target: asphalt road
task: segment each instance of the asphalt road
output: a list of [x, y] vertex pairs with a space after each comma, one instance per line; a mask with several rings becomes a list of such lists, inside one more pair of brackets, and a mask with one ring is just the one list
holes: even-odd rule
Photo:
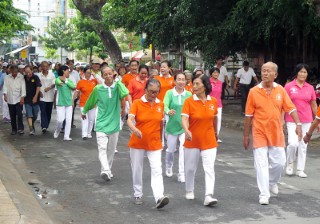
[[30, 136], [26, 133], [22, 136], [10, 136], [10, 124], [0, 124], [0, 131], [9, 133], [2, 139], [11, 143], [15, 148], [16, 152], [20, 152], [25, 165], [23, 170], [18, 168], [23, 180], [28, 184], [49, 216], [59, 223], [75, 223], [80, 224], [103, 223], [235, 223], [286, 223], [291, 224], [300, 223], [320, 224], [320, 167], [319, 163], [320, 151], [320, 144], [316, 141], [309, 147], [306, 172], [309, 178], [304, 179], [284, 176], [279, 185], [279, 196], [271, 198], [269, 206], [261, 206], [258, 202], [258, 192], [253, 164], [252, 151], [245, 151], [242, 147], [242, 131], [224, 128], [223, 127], [221, 137], [223, 141], [218, 148], [218, 152], [216, 164], [216, 175], [215, 196], [219, 201], [215, 208], [203, 207], [204, 193], [204, 175], [201, 161], [196, 175], [195, 200], [189, 202], [184, 198], [185, 194], [184, 185], [176, 181], [178, 152], [175, 156], [174, 176], [170, 178], [164, 177], [165, 194], [170, 197], [169, 205], [159, 210], [153, 208], [155, 204], [152, 194], [150, 183], [150, 166], [145, 158], [144, 171], [143, 205], [135, 205], [132, 198], [133, 194], [129, 153], [127, 145], [129, 133], [126, 127], [119, 137], [118, 152], [115, 157], [113, 168], [114, 179], [106, 184], [100, 177], [100, 167], [96, 142], [95, 138], [85, 141], [81, 139], [80, 120], [76, 120], [77, 129], [72, 129], [73, 142], [64, 142], [62, 134], [58, 139], [53, 139], [53, 130], [55, 126], [55, 116], [48, 131], [45, 135], [38, 133], [34, 136]]

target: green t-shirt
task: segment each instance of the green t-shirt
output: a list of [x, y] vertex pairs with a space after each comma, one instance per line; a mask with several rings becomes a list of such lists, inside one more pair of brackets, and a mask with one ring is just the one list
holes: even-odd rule
[[173, 135], [179, 135], [183, 133], [184, 131], [182, 127], [181, 115], [181, 111], [185, 100], [186, 99], [193, 95], [192, 94], [191, 92], [184, 90], [183, 94], [178, 94], [174, 87], [173, 89], [167, 91], [163, 101], [165, 106], [163, 111], [167, 114], [168, 111], [172, 109], [176, 111], [175, 115], [171, 116], [172, 115], [168, 115], [169, 119], [166, 125], [166, 130], [165, 128], [166, 133]]
[[[112, 134], [120, 131], [120, 119], [121, 101], [124, 97], [128, 95], [129, 91], [125, 87], [121, 82], [115, 82], [109, 87], [104, 84], [100, 84], [96, 86], [93, 90], [84, 107], [82, 113], [85, 114], [90, 110], [97, 106], [97, 113], [95, 129], [96, 132], [102, 132], [108, 134]], [[123, 85], [121, 87], [128, 91], [127, 94], [121, 93], [119, 85]]]
[[[72, 95], [72, 91], [75, 87], [74, 83], [69, 79], [65, 79], [67, 80], [63, 83], [60, 79], [61, 78], [56, 78], [55, 83], [57, 91], [56, 100], [56, 105], [59, 106], [72, 106], [73, 97]], [[62, 82], [62, 86], [61, 84]]]

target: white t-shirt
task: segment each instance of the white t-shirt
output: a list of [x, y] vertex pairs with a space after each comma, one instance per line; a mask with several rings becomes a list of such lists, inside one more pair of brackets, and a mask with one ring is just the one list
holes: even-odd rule
[[236, 75], [236, 77], [240, 78], [240, 84], [245, 84], [247, 85], [251, 83], [252, 79], [252, 77], [256, 77], [256, 74], [255, 74], [253, 69], [249, 67], [248, 71], [245, 71], [244, 68], [239, 69]]
[[225, 77], [227, 76], [228, 78], [228, 73], [226, 67], [222, 66], [221, 65], [220, 72], [220, 73], [218, 77], [219, 80], [224, 83], [225, 81]]
[[48, 72], [48, 75], [46, 76], [44, 76], [42, 72], [37, 74], [41, 82], [42, 86], [41, 85], [40, 90], [43, 94], [43, 97], [39, 99], [41, 100], [39, 101], [48, 102], [53, 102], [54, 100], [54, 88], [49, 90], [50, 91], [45, 92], [44, 89], [55, 84], [55, 76], [52, 72]]

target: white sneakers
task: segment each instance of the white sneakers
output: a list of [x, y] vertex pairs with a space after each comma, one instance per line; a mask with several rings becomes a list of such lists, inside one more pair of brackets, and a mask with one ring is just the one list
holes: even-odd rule
[[58, 138], [60, 133], [56, 131], [55, 131], [53, 136], [55, 139]]
[[275, 195], [278, 195], [279, 194], [279, 190], [277, 184], [270, 186], [270, 192]]
[[293, 174], [293, 163], [289, 163], [286, 168], [286, 174], [290, 176]]
[[179, 175], [178, 176], [178, 182], [185, 183], [185, 176]]
[[296, 173], [296, 175], [302, 178], [306, 178], [307, 176], [307, 174], [303, 171], [299, 171], [299, 169]]
[[260, 205], [268, 205], [269, 203], [269, 199], [264, 197], [260, 198], [259, 201]]
[[220, 139], [217, 140], [218, 143], [222, 143], [222, 140]]
[[213, 206], [217, 204], [218, 202], [219, 201], [211, 196], [213, 195], [207, 195], [205, 196], [204, 205], [207, 206]]
[[188, 192], [186, 192], [185, 198], [188, 200], [194, 200], [195, 196], [194, 197], [194, 192], [192, 191]]
[[166, 168], [166, 176], [168, 177], [172, 177], [173, 174], [172, 167], [170, 168]]

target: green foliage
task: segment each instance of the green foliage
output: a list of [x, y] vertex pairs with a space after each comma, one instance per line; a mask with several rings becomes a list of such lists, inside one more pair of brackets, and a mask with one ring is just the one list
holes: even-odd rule
[[59, 58], [60, 55], [58, 55], [57, 50], [58, 49], [54, 49], [46, 47], [45, 48], [45, 57], [48, 59], [55, 59]]
[[[141, 35], [136, 35], [133, 33], [127, 32], [126, 33], [124, 29], [119, 29], [113, 32], [116, 39], [120, 47], [122, 52], [124, 52], [137, 51], [142, 49], [141, 39]], [[130, 49], [130, 41], [131, 43], [132, 49]]]
[[76, 34], [73, 26], [69, 23], [68, 23], [66, 18], [62, 16], [58, 16], [60, 17], [56, 17], [51, 20], [47, 31], [48, 35], [49, 36], [45, 37], [39, 36], [40, 40], [44, 42], [45, 47], [53, 49], [63, 48], [67, 50], [71, 50], [73, 49], [72, 44], [74, 38], [76, 38]]
[[26, 18], [27, 14], [23, 11], [15, 8], [13, 6], [12, 0], [1, 0], [0, 3], [0, 22], [1, 20], [0, 27], [0, 40], [5, 40], [10, 38], [16, 35], [17, 33], [18, 32], [32, 30], [32, 26], [28, 25], [27, 22]]

